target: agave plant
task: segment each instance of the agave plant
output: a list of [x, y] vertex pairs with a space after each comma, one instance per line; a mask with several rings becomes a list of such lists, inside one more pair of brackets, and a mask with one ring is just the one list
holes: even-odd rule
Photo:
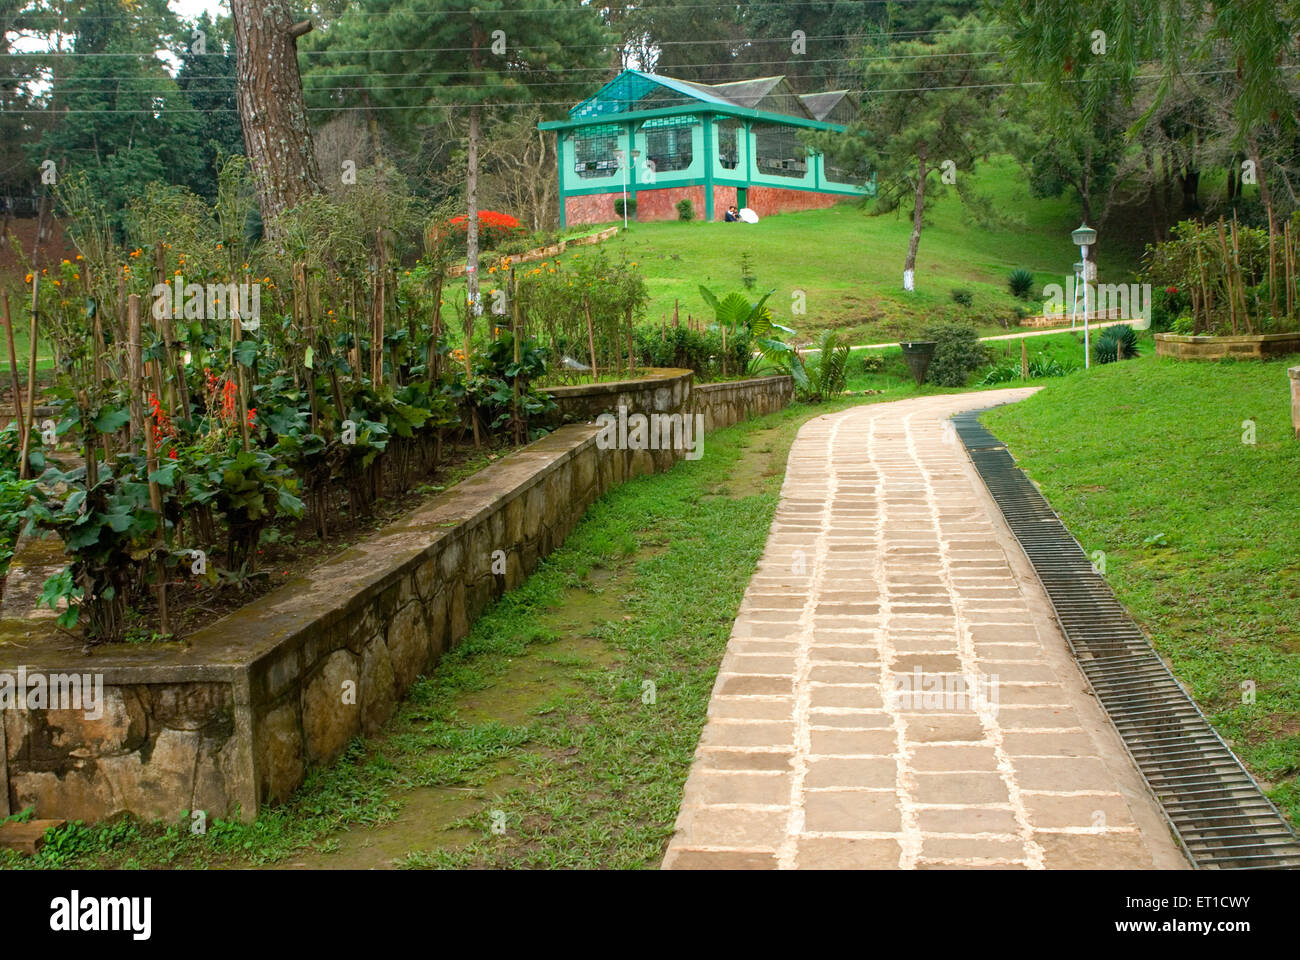
[[1034, 285], [1034, 276], [1032, 272], [1024, 268], [1017, 268], [1008, 275], [1008, 286], [1012, 294], [1018, 298], [1023, 299], [1029, 295]]
[[756, 352], [750, 357], [744, 375], [752, 375], [767, 362], [786, 373], [798, 360], [793, 348], [774, 335], [777, 331], [793, 335], [795, 331], [774, 321], [766, 302], [775, 290], [771, 290], [752, 304], [744, 294], [733, 292], [719, 300], [709, 289], [701, 285], [699, 291], [715, 314], [715, 326], [733, 331], [744, 329], [748, 331]]
[[1138, 356], [1136, 332], [1127, 324], [1120, 324], [1115, 326], [1105, 328], [1098, 338], [1094, 347], [1094, 359], [1099, 363], [1108, 363]]

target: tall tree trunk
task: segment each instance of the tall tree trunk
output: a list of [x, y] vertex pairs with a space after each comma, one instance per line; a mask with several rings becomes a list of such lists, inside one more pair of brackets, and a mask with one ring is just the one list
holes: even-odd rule
[[926, 152], [923, 147], [918, 153], [918, 175], [914, 201], [913, 226], [904, 268], [904, 289], [912, 289], [914, 285], [914, 272], [917, 253], [923, 224], [924, 200], [927, 175]]
[[231, 0], [237, 57], [237, 98], [246, 146], [259, 191], [261, 213], [268, 235], [276, 235], [275, 218], [305, 197], [322, 191], [322, 182], [306, 112], [296, 52], [296, 39], [311, 30], [311, 21], [294, 22], [288, 0]]
[[1200, 170], [1191, 167], [1189, 162], [1183, 169], [1178, 178], [1182, 189], [1182, 208], [1184, 213], [1193, 213], [1199, 209], [1198, 193]]
[[478, 216], [478, 160], [480, 109], [479, 104], [472, 104], [469, 111], [469, 127], [467, 157], [467, 262], [466, 278], [471, 313], [479, 313], [479, 281], [477, 270], [479, 251]]
[[1250, 135], [1247, 142], [1250, 153], [1250, 159], [1253, 163], [1257, 183], [1260, 193], [1260, 197], [1268, 216], [1271, 231], [1273, 222], [1273, 206], [1271, 192], [1256, 138]]

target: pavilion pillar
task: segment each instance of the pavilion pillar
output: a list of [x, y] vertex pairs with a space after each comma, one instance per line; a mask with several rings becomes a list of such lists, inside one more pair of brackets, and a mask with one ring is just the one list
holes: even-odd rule
[[705, 222], [712, 222], [715, 216], [713, 183], [714, 179], [713, 171], [716, 153], [714, 144], [713, 121], [712, 115], [706, 113], [702, 117], [702, 123], [704, 170], [705, 214]]

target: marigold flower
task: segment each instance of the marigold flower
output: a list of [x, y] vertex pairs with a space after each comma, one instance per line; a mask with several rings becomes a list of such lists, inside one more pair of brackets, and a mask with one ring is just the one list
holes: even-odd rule
[[25, 277], [25, 283], [31, 283], [34, 278], [33, 274], [28, 272]]

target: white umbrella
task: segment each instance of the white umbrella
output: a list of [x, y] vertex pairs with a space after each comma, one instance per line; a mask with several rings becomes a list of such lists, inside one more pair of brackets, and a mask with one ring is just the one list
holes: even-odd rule
[[747, 207], [739, 211], [739, 218], [744, 222], [752, 224], [759, 222], [759, 217], [755, 211]]

